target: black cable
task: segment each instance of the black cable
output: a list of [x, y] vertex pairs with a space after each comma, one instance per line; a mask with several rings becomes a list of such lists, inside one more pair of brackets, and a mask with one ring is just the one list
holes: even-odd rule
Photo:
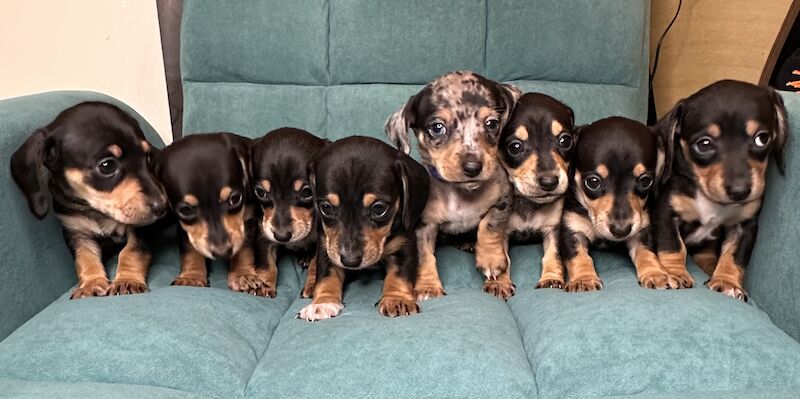
[[656, 121], [656, 115], [653, 90], [653, 82], [657, 69], [659, 61], [661, 48], [664, 40], [667, 34], [671, 29], [679, 14], [682, 6], [682, 0], [679, 0], [678, 6], [672, 19], [660, 37], [655, 52], [652, 69], [649, 74], [649, 96], [648, 119], [648, 124], [654, 124]]

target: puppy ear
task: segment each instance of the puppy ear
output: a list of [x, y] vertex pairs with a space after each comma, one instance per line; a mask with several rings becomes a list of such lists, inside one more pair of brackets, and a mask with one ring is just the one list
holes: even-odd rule
[[574, 113], [572, 109], [568, 106], [565, 105], [565, 108], [567, 112], [569, 118], [569, 122], [570, 126], [574, 126], [575, 125], [574, 118]]
[[415, 123], [415, 111], [419, 103], [423, 90], [413, 96], [397, 111], [388, 118], [385, 124], [385, 131], [388, 136], [395, 146], [406, 154], [410, 154], [410, 144], [408, 132], [409, 128]]
[[405, 154], [399, 154], [395, 162], [397, 172], [402, 184], [400, 203], [400, 215], [403, 226], [407, 231], [413, 229], [420, 220], [428, 200], [429, 188], [429, 176], [424, 167]]
[[679, 101], [670, 112], [659, 120], [654, 128], [657, 139], [660, 154], [658, 160], [656, 182], [660, 185], [667, 182], [671, 176], [675, 153], [675, 145], [676, 141], [680, 135], [682, 126], [685, 106], [683, 101]]
[[22, 146], [15, 151], [11, 158], [11, 172], [14, 180], [25, 196], [31, 212], [39, 219], [43, 219], [49, 211], [51, 198], [47, 185], [49, 174], [47, 167], [52, 167], [58, 159], [58, 151], [53, 144], [46, 129], [40, 128], [31, 134]]
[[784, 174], [785, 169], [784, 158], [784, 151], [786, 142], [788, 137], [789, 129], [785, 106], [781, 97], [776, 90], [770, 88], [776, 120], [776, 126], [775, 143], [772, 151], [772, 155], [781, 174]]
[[502, 115], [501, 122], [503, 126], [508, 119], [512, 112], [517, 102], [522, 95], [522, 91], [516, 86], [512, 84], [504, 83], [497, 83], [500, 94], [505, 106], [505, 110]]
[[242, 166], [244, 173], [244, 187], [249, 191], [250, 184], [249, 180], [252, 173], [250, 150], [250, 145], [252, 140], [235, 134], [229, 134], [227, 135], [230, 139], [230, 143], [236, 154]]

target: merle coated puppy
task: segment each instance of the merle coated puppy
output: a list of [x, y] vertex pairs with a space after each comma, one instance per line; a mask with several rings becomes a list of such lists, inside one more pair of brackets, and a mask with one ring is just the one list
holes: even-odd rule
[[678, 283], [660, 264], [656, 255], [656, 241], [654, 227], [651, 223], [650, 210], [658, 188], [667, 168], [666, 160], [672, 155], [668, 144], [650, 128], [636, 121], [619, 117], [611, 117], [593, 123], [579, 129], [577, 147], [570, 169], [570, 188], [566, 195], [562, 220], [559, 252], [568, 272], [568, 280], [565, 286], [566, 291], [593, 291], [602, 289], [602, 283], [596, 272], [593, 261], [589, 254], [589, 245], [604, 246], [619, 243], [625, 244], [636, 269], [639, 284], [648, 288], [662, 289], [679, 287]]
[[173, 285], [208, 287], [206, 259], [229, 260], [228, 286], [232, 290], [263, 296], [270, 294], [267, 284], [256, 272], [254, 260], [253, 243], [257, 228], [251, 201], [248, 195], [252, 189], [249, 180], [249, 139], [230, 133], [191, 134], [173, 143], [157, 154], [154, 160], [155, 173], [164, 185], [170, 205], [179, 222], [179, 244], [181, 260], [181, 270]]
[[316, 272], [316, 259], [312, 256], [316, 251], [316, 222], [313, 207], [313, 195], [308, 176], [309, 166], [314, 156], [329, 142], [303, 130], [292, 128], [279, 128], [252, 142], [251, 148], [253, 193], [261, 208], [260, 235], [257, 239], [256, 264], [267, 266], [256, 270], [273, 293], [277, 278], [277, 267], [278, 251], [281, 247], [297, 252], [301, 252], [302, 263], [309, 268], [306, 283], [301, 293], [302, 297], [307, 298], [313, 295]]
[[[146, 279], [151, 259], [151, 250], [139, 227], [150, 224], [165, 215], [167, 208], [163, 189], [152, 173], [148, 163], [152, 148], [135, 119], [114, 105], [101, 102], [85, 102], [64, 110], [49, 124], [34, 131], [20, 148], [11, 156], [11, 174], [26, 197], [31, 212], [39, 219], [46, 217], [52, 201], [55, 214], [61, 221], [65, 240], [75, 259], [78, 286], [71, 295], [72, 299], [95, 296], [141, 293], [148, 290]], [[119, 262], [114, 282], [109, 281], [103, 263], [104, 248], [127, 241], [119, 256]]]
[[773, 89], [736, 81], [726, 80], [712, 84], [678, 103], [671, 112], [659, 121], [658, 128], [667, 140], [674, 144], [675, 153], [671, 176], [656, 212], [659, 258], [668, 271], [686, 287], [691, 287], [694, 282], [685, 265], [687, 252], [692, 255], [697, 263], [711, 278], [707, 283], [709, 288], [741, 300], [747, 300], [747, 295], [743, 287], [744, 269], [748, 263], [756, 238], [769, 155], [774, 158], [779, 170], [783, 173], [783, 150], [788, 134], [786, 112], [781, 98]]
[[428, 198], [429, 176], [424, 167], [405, 154], [376, 139], [365, 137], [353, 136], [335, 142], [321, 151], [313, 164], [310, 179], [320, 220], [317, 256], [317, 278], [312, 303], [300, 310], [299, 317], [306, 320], [313, 321], [337, 316], [343, 308], [342, 293], [346, 272], [382, 265], [386, 271], [382, 296], [377, 305], [380, 313], [390, 317], [418, 313], [420, 309], [415, 300], [414, 287], [418, 275], [419, 261], [415, 231]]
[[512, 239], [526, 241], [533, 235], [541, 237], [544, 249], [544, 256], [542, 260], [542, 274], [535, 288], [562, 288], [564, 284], [563, 268], [558, 253], [558, 240], [563, 204], [563, 197], [568, 187], [568, 172], [575, 141], [573, 112], [568, 106], [549, 96], [537, 93], [526, 93], [519, 99], [509, 120], [501, 134], [499, 142], [500, 159], [508, 174], [514, 188], [514, 197], [512, 211], [508, 225], [508, 232]]
[[407, 155], [410, 151], [408, 129], [412, 130], [417, 139], [422, 163], [431, 175], [431, 193], [418, 233], [421, 268], [415, 292], [420, 300], [445, 295], [438, 274], [434, 252], [438, 233], [461, 234], [478, 230], [475, 248], [476, 266], [485, 277], [484, 290], [501, 299], [506, 299], [514, 294], [514, 286], [510, 277], [506, 227], [511, 210], [512, 192], [506, 173], [497, 160], [498, 139], [521, 92], [512, 85], [498, 83], [469, 71], [458, 71], [441, 76], [427, 85], [388, 119], [385, 127], [388, 137]]

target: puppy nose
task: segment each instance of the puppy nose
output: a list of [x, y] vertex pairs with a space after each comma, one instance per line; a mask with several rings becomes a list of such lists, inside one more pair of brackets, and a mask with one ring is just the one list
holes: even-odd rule
[[273, 233], [275, 239], [280, 242], [287, 242], [291, 239], [292, 235], [292, 231], [290, 230], [284, 231], [278, 230], [274, 230]]
[[362, 259], [361, 255], [348, 255], [340, 254], [340, 259], [343, 266], [351, 268], [355, 268], [361, 265]]
[[558, 185], [559, 181], [558, 176], [542, 176], [538, 178], [539, 185], [543, 190], [548, 191], [553, 191]]
[[211, 254], [214, 258], [215, 259], [229, 259], [232, 255], [232, 248], [228, 247], [224, 248], [215, 248], [211, 250]]
[[166, 215], [167, 211], [167, 204], [165, 200], [159, 199], [151, 202], [150, 207], [152, 212], [156, 217], [160, 218]]
[[630, 233], [632, 229], [632, 225], [628, 223], [618, 222], [612, 222], [609, 229], [612, 234], [617, 238], [621, 238], [626, 237]]
[[473, 177], [478, 176], [481, 172], [483, 166], [481, 161], [477, 160], [473, 161], [472, 160], [462, 163], [462, 169], [465, 175], [469, 177]]
[[727, 194], [731, 200], [736, 201], [741, 201], [747, 198], [751, 192], [751, 188], [749, 184], [740, 183], [738, 184], [726, 184], [725, 189]]

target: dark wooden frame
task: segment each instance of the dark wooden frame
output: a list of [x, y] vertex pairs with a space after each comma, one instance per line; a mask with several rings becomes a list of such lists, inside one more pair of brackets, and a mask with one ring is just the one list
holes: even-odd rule
[[770, 52], [759, 80], [759, 85], [767, 85], [771, 84], [776, 72], [776, 67], [779, 67], [779, 61], [785, 60], [788, 55], [784, 50], [790, 34], [793, 30], [797, 31], [797, 18], [800, 13], [800, 0], [793, 0], [790, 6], [786, 16]]
[[179, 139], [182, 135], [183, 96], [180, 63], [180, 36], [182, 12], [182, 0], [156, 0], [163, 56], [172, 130], [174, 140]]

